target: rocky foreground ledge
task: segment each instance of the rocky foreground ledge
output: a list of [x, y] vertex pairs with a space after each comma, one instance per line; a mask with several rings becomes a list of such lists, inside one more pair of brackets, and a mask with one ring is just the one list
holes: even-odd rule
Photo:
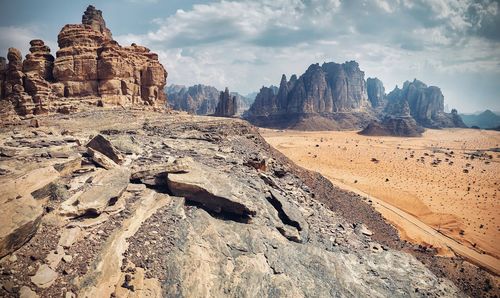
[[[411, 297], [464, 296], [448, 279], [439, 278], [412, 255], [381, 244], [370, 227], [359, 221], [353, 208], [352, 215], [333, 211], [335, 206], [324, 204], [327, 195], [315, 187], [322, 179], [309, 183], [297, 175], [301, 170], [270, 149], [254, 127], [241, 120], [180, 115], [119, 109], [82, 112], [71, 115], [52, 115], [1, 128], [0, 149], [0, 202], [1, 206], [0, 245], [0, 297], [201, 297]], [[356, 205], [356, 198], [350, 197], [342, 203]]]

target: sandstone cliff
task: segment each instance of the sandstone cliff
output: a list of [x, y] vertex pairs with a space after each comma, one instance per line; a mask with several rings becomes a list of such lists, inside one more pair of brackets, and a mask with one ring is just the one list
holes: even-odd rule
[[460, 117], [456, 112], [452, 113], [444, 113], [444, 97], [440, 89], [434, 86], [428, 86], [422, 82], [415, 79], [413, 82], [406, 81], [401, 89], [397, 87], [387, 95], [388, 103], [385, 109], [385, 113], [389, 115], [395, 115], [405, 113], [400, 110], [408, 106], [409, 112], [414, 119], [422, 126], [432, 128], [455, 127], [466, 127]]
[[19, 115], [33, 114], [54, 110], [68, 112], [76, 107], [67, 105], [71, 100], [85, 98], [94, 103], [105, 104], [164, 106], [166, 98], [163, 89], [166, 83], [167, 73], [158, 60], [158, 56], [145, 47], [134, 45], [123, 47], [113, 40], [110, 30], [106, 26], [101, 12], [90, 5], [82, 16], [82, 24], [65, 25], [58, 36], [59, 49], [56, 54], [56, 60], [50, 53], [50, 49], [40, 40], [32, 40], [30, 51], [23, 63], [21, 53], [15, 49], [10, 49], [7, 57], [10, 63], [5, 67], [5, 59], [0, 60], [2, 70], [0, 74], [1, 84], [1, 99], [5, 99], [13, 105]]
[[[369, 115], [371, 105], [368, 99], [366, 83], [364, 79], [364, 72], [360, 70], [357, 62], [351, 61], [341, 64], [333, 63], [313, 64], [298, 78], [294, 74], [287, 82], [286, 75], [282, 76], [278, 91], [274, 92], [271, 88], [262, 88], [255, 101], [246, 116], [250, 121], [256, 124], [266, 126], [295, 128], [295, 123], [306, 121], [313, 118], [325, 123], [331, 122], [328, 126], [340, 128], [348, 128], [359, 127], [374, 117]], [[351, 115], [345, 118], [345, 114]]]
[[382, 81], [377, 78], [368, 78], [366, 82], [367, 88], [367, 95], [372, 107], [376, 108], [385, 106], [386, 102], [386, 98], [385, 89], [383, 85]]
[[218, 116], [229, 117], [236, 115], [238, 108], [236, 97], [231, 95], [227, 87], [226, 87], [224, 92], [221, 91], [219, 96], [219, 100], [214, 115]]

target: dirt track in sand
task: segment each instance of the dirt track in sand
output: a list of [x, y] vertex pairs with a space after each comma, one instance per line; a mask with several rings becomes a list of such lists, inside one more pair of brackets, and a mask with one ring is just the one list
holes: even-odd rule
[[[482, 156], [470, 157], [472, 152], [500, 147], [500, 133], [492, 131], [484, 131], [465, 129], [451, 129], [447, 130], [429, 130], [420, 138], [367, 137], [359, 135], [355, 132], [308, 132], [261, 130], [261, 133], [270, 144], [303, 167], [320, 172], [336, 184], [352, 190], [356, 190], [381, 200], [375, 207], [398, 228], [401, 237], [415, 242], [442, 248], [441, 253], [446, 254], [451, 241], [462, 246], [462, 250], [469, 251], [469, 257], [498, 268], [500, 232], [500, 207], [497, 198], [500, 188], [500, 153], [492, 151], [481, 152]], [[382, 206], [387, 204], [415, 219], [432, 229], [434, 233], [423, 232], [421, 228]], [[454, 245], [454, 251], [460, 250], [459, 246]]]

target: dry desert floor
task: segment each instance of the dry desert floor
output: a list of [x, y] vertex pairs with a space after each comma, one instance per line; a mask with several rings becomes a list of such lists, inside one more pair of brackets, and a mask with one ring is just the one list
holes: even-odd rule
[[[450, 247], [456, 252], [462, 248], [442, 244], [449, 236], [486, 263], [493, 264], [498, 270], [500, 255], [500, 205], [498, 200], [500, 193], [500, 132], [468, 129], [427, 130], [421, 138], [378, 137], [360, 135], [353, 131], [315, 132], [283, 131], [261, 129], [261, 134], [273, 146], [302, 167], [319, 172], [331, 180], [334, 184], [368, 196], [375, 201], [375, 208], [398, 228], [401, 237], [424, 245], [436, 247], [445, 254]], [[408, 224], [409, 217], [425, 226], [428, 230], [416, 229], [414, 224]], [[406, 221], [401, 220], [404, 216]]]

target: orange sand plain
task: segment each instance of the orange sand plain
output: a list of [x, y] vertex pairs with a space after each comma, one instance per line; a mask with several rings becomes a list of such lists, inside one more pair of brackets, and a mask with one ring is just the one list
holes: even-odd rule
[[[313, 132], [260, 130], [266, 141], [302, 167], [319, 172], [336, 184], [347, 189], [360, 191], [409, 213], [437, 231], [481, 253], [488, 254], [498, 261], [500, 254], [500, 153], [488, 149], [500, 148], [500, 132], [466, 129], [427, 130], [422, 138], [406, 138], [362, 136], [353, 131]], [[412, 231], [378, 208], [385, 217], [397, 227], [402, 238], [436, 246], [440, 245]], [[470, 153], [483, 149], [484, 156], [471, 158]]]

